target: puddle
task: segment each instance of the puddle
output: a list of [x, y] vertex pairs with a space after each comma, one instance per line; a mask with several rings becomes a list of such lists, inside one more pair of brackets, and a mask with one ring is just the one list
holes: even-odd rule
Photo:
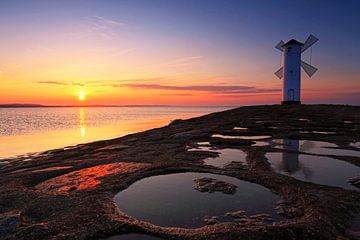
[[360, 142], [353, 142], [355, 143], [350, 143], [350, 146], [357, 148], [359, 148], [360, 150]]
[[348, 182], [349, 179], [357, 176], [360, 174], [360, 168], [352, 164], [328, 157], [323, 157], [285, 152], [283, 153], [267, 153], [266, 156], [272, 167], [276, 172], [290, 176], [298, 179], [304, 181], [312, 182], [325, 185], [340, 187], [353, 190], [360, 190]]
[[301, 118], [297, 120], [302, 121], [304, 121], [309, 122], [310, 120], [309, 119]]
[[217, 134], [215, 134], [210, 137], [212, 137], [228, 139], [235, 139], [252, 140], [259, 140], [271, 138], [271, 136], [262, 136], [264, 135], [258, 136], [232, 136]]
[[351, 122], [353, 121], [344, 121], [344, 123], [349, 124], [353, 123]]
[[142, 234], [123, 234], [121, 235], [116, 235], [108, 238], [105, 240], [162, 240], [162, 238], [160, 238], [148, 235]]
[[312, 133], [319, 134], [336, 134], [336, 132], [332, 132], [322, 131], [312, 131]]
[[242, 127], [235, 127], [232, 129], [238, 131], [243, 132], [248, 130], [248, 128]]
[[250, 145], [253, 147], [262, 146], [269, 146], [270, 144], [270, 142], [260, 141], [255, 141], [255, 144]]
[[231, 163], [232, 162], [241, 162], [243, 166], [247, 166], [246, 157], [246, 153], [241, 150], [237, 149], [225, 148], [227, 149], [215, 149], [210, 146], [203, 146], [198, 143], [199, 147], [195, 148], [188, 149], [188, 151], [207, 151], [220, 153], [218, 157], [210, 157], [203, 160], [205, 165], [209, 165], [217, 167], [222, 168]]
[[305, 140], [276, 139], [274, 142], [280, 144], [279, 146], [276, 146], [276, 148], [288, 150], [299, 151], [307, 153], [321, 154], [326, 155], [351, 156], [360, 157], [360, 151], [351, 150], [343, 149], [336, 149], [333, 147], [339, 147], [335, 144], [326, 142]]
[[[248, 216], [256, 214], [265, 213], [270, 214], [274, 220], [280, 220], [281, 218], [276, 212], [274, 208], [280, 197], [272, 193], [268, 189], [257, 184], [244, 181], [231, 177], [220, 175], [205, 173], [195, 173], [190, 172], [164, 175], [146, 178], [134, 183], [127, 189], [117, 194], [114, 199], [120, 210], [131, 216], [144, 221], [150, 222], [157, 225], [168, 227], [178, 227], [193, 228], [200, 227], [205, 225], [204, 220], [204, 216], [216, 216], [222, 221], [231, 221], [234, 219], [224, 215], [229, 212], [244, 210]], [[233, 194], [226, 194], [219, 192], [207, 193], [209, 192], [200, 192], [194, 189], [195, 184], [194, 179], [203, 178], [205, 177], [217, 179], [237, 186], [237, 191]]]

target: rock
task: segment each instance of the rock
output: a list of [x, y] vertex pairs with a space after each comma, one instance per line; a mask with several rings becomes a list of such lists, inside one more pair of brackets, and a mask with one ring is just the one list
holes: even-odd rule
[[296, 207], [290, 206], [286, 203], [281, 203], [277, 205], [279, 206], [274, 207], [276, 208], [275, 209], [279, 215], [280, 215], [286, 218], [290, 219], [302, 216], [304, 214], [302, 209]]
[[219, 218], [216, 216], [208, 217], [210, 216], [205, 216], [204, 219], [205, 224], [208, 225], [212, 225], [216, 224], [220, 222]]
[[348, 182], [357, 187], [360, 188], [360, 176], [358, 176], [353, 178], [352, 178], [348, 180]]
[[203, 177], [205, 178], [202, 178], [194, 179], [195, 183], [194, 188], [199, 191], [202, 192], [211, 192], [209, 193], [216, 192], [221, 192], [225, 194], [233, 194], [236, 192], [237, 186], [226, 182], [217, 180], [218, 179]]
[[9, 211], [11, 212], [7, 212], [0, 215], [0, 238], [15, 230], [21, 224], [20, 211]]
[[248, 166], [241, 162], [236, 161], [232, 161], [232, 162], [226, 165], [225, 166], [226, 169], [241, 170], [245, 170], [249, 169]]
[[231, 217], [236, 218], [242, 218], [247, 217], [245, 211], [241, 210], [233, 212], [228, 212], [224, 215]]

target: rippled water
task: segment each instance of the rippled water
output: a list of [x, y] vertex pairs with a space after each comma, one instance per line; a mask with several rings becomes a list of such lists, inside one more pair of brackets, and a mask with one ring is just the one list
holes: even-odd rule
[[[276, 220], [280, 219], [274, 209], [275, 206], [280, 197], [274, 194], [268, 189], [257, 184], [244, 181], [231, 177], [205, 173], [181, 173], [177, 174], [171, 174], [146, 178], [134, 183], [127, 188], [116, 195], [114, 199], [120, 210], [131, 216], [141, 220], [150, 222], [157, 225], [164, 226], [189, 227], [190, 228], [204, 226], [204, 216], [218, 216], [220, 219], [227, 212], [231, 212], [240, 210], [244, 210], [248, 216], [255, 214], [264, 213], [270, 214]], [[195, 178], [207, 177], [212, 178], [236, 185], [238, 188], [234, 195], [217, 192], [212, 193], [196, 191], [193, 187]]]
[[225, 107], [96, 107], [94, 108], [0, 108], [0, 158], [33, 152], [42, 151], [71, 145], [116, 137], [168, 124], [172, 120], [180, 118], [188, 118], [202, 115], [207, 113], [225, 110]]

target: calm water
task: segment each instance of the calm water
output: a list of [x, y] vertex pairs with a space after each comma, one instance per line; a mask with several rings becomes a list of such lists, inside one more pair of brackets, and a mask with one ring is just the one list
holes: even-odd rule
[[108, 107], [102, 108], [0, 108], [0, 158], [10, 157], [31, 152], [35, 152], [72, 145], [89, 142], [96, 140], [108, 139], [168, 124], [172, 120], [180, 118], [188, 118], [198, 116], [212, 112], [221, 111], [230, 108], [222, 107]]
[[[274, 153], [267, 153], [266, 156], [271, 164], [272, 168], [277, 172], [294, 177], [303, 181], [307, 181], [325, 185], [341, 187], [347, 189], [360, 190], [348, 183], [348, 179], [356, 177], [360, 175], [360, 168], [352, 164], [329, 157], [316, 156], [301, 154], [294, 152], [283, 152], [281, 153], [278, 152]], [[360, 152], [343, 149], [332, 149], [326, 147], [336, 147], [337, 145], [331, 143], [315, 141], [296, 140], [288, 139], [281, 140], [274, 140], [280, 144], [282, 149], [290, 151], [297, 151], [322, 154], [337, 155], [360, 156]]]
[[[138, 219], [162, 226], [186, 227], [191, 228], [204, 226], [203, 220], [204, 216], [217, 216], [221, 219], [226, 212], [232, 212], [240, 210], [244, 210], [248, 216], [256, 214], [265, 213], [272, 215], [275, 220], [279, 218], [274, 209], [280, 197], [272, 193], [266, 188], [256, 184], [244, 181], [231, 177], [205, 173], [193, 173], [184, 173], [163, 175], [146, 178], [134, 183], [127, 189], [117, 194], [114, 199], [121, 211]], [[195, 178], [208, 177], [227, 182], [238, 186], [236, 193], [233, 195], [217, 192], [211, 193], [197, 191], [193, 187]]]
[[188, 149], [188, 151], [196, 152], [197, 151], [207, 151], [220, 153], [218, 157], [210, 157], [203, 160], [204, 164], [213, 166], [221, 168], [225, 168], [224, 167], [232, 162], [240, 162], [245, 166], [247, 166], [246, 157], [246, 153], [241, 150], [237, 149], [225, 148], [227, 149], [212, 149], [210, 145], [206, 143], [205, 145], [198, 143], [199, 147], [195, 148]]

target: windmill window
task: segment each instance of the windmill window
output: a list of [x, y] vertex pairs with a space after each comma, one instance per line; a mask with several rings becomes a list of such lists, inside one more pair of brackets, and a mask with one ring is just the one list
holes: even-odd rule
[[293, 70], [290, 70], [291, 75], [293, 72]]
[[291, 52], [292, 47], [288, 47], [288, 52]]

